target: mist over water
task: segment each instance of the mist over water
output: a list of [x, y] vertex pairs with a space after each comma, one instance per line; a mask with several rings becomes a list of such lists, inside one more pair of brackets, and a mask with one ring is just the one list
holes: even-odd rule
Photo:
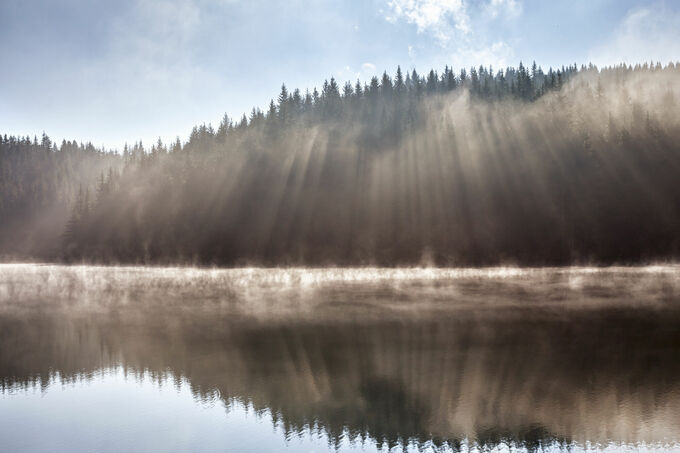
[[149, 451], [198, 449], [227, 451], [334, 450], [344, 451], [401, 450], [546, 450], [677, 449], [680, 441], [680, 269], [675, 265], [611, 268], [526, 268], [438, 269], [431, 268], [237, 269], [25, 265], [0, 265], [0, 437], [25, 450], [121, 450], [128, 446]]

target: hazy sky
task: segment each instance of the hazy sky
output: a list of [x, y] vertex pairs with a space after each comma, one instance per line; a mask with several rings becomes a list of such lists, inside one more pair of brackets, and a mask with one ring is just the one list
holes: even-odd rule
[[264, 109], [284, 81], [289, 88], [320, 86], [324, 79], [334, 75], [339, 81], [365, 79], [386, 69], [393, 74], [397, 65], [420, 72], [450, 64], [458, 71], [463, 66], [491, 64], [496, 68], [534, 60], [543, 67], [592, 62], [599, 65], [650, 60], [666, 62], [680, 60], [680, 1], [586, 0], [556, 1], [534, 0], [259, 0], [0, 0], [0, 133], [39, 135], [44, 131], [59, 141], [64, 137], [115, 148], [142, 138], [147, 145], [160, 136], [166, 141], [178, 136], [185, 140], [193, 125], [205, 122], [216, 126], [223, 113], [236, 117], [258, 105]]

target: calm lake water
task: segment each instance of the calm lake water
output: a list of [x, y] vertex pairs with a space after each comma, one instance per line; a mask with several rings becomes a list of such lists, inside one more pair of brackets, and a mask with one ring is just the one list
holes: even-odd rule
[[680, 267], [532, 269], [211, 269], [0, 264], [0, 452], [147, 451], [293, 452], [356, 451], [680, 451]]

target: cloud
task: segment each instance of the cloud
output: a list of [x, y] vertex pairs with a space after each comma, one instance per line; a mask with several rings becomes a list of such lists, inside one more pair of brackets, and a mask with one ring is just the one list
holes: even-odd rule
[[496, 69], [507, 67], [513, 61], [514, 53], [512, 47], [503, 41], [497, 41], [489, 45], [476, 47], [469, 46], [458, 48], [451, 58], [451, 62], [454, 66], [461, 67], [473, 62], [476, 66], [481, 65], [487, 66], [491, 65]]
[[374, 64], [370, 63], [366, 62], [368, 63], [363, 63], [361, 66], [361, 70], [363, 73], [370, 74], [374, 74], [376, 71], [376, 67]]
[[446, 45], [451, 38], [457, 34], [467, 35], [471, 31], [469, 18], [463, 0], [389, 0], [387, 4], [391, 12], [385, 18], [393, 23], [402, 18], [411, 24], [415, 24], [419, 33], [427, 32], [432, 34], [441, 45]]
[[[436, 40], [445, 53], [448, 61], [459, 67], [474, 64], [492, 65], [497, 68], [507, 66], [515, 55], [512, 47], [504, 40], [488, 40], [490, 23], [489, 19], [502, 18], [503, 20], [517, 18], [522, 12], [521, 0], [493, 0], [468, 8], [471, 4], [464, 0], [387, 0], [389, 12], [385, 19], [392, 23], [402, 20], [417, 27], [418, 33], [428, 33]], [[416, 50], [421, 48], [408, 45], [409, 58], [414, 59], [417, 55]]]
[[594, 48], [589, 53], [590, 62], [600, 65], [613, 65], [621, 63], [635, 63], [647, 61], [659, 61], [665, 63], [672, 61], [677, 61], [680, 57], [680, 12], [667, 9], [660, 4], [654, 6], [630, 10], [613, 34], [605, 43]]
[[[134, 138], [142, 138], [147, 141], [160, 135], [166, 143], [178, 134], [185, 135], [202, 111], [210, 107], [215, 93], [225, 88], [220, 75], [203, 64], [197, 57], [207, 16], [200, 3], [194, 0], [134, 0], [129, 8], [109, 20], [105, 50], [95, 58], [83, 63], [73, 77], [74, 83], [82, 86], [81, 92], [90, 110], [99, 114], [91, 116], [93, 122], [104, 124], [100, 119], [105, 117]], [[121, 142], [110, 138], [116, 132], [103, 129], [95, 124], [91, 128], [90, 134], [101, 136], [112, 145], [121, 147]]]
[[140, 73], [153, 77], [165, 72], [169, 69], [177, 69], [177, 65], [189, 66], [190, 52], [197, 31], [201, 24], [201, 13], [196, 4], [188, 0], [173, 0], [167, 1], [155, 0], [137, 1], [132, 14], [128, 17], [117, 18], [113, 22], [111, 49], [111, 56], [122, 62], [135, 64], [126, 64], [126, 69], [141, 69]]
[[416, 51], [415, 51], [413, 46], [412, 45], [408, 45], [408, 52], [409, 58], [413, 59], [414, 58], [416, 57]]
[[486, 12], [492, 19], [501, 16], [507, 18], [513, 18], [519, 16], [522, 10], [522, 4], [517, 0], [490, 0], [485, 9]]
[[377, 68], [375, 64], [368, 62], [361, 64], [360, 68], [356, 69], [349, 65], [344, 66], [341, 70], [337, 71], [335, 75], [338, 80], [345, 80], [349, 79], [353, 81], [355, 79], [360, 79], [365, 81], [376, 75]]

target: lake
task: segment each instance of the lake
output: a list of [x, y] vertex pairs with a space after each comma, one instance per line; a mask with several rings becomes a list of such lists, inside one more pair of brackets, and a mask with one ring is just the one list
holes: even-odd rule
[[0, 264], [0, 452], [154, 451], [289, 452], [360, 451], [680, 451], [680, 265], [592, 268], [384, 269], [380, 268], [330, 269], [220, 269]]

